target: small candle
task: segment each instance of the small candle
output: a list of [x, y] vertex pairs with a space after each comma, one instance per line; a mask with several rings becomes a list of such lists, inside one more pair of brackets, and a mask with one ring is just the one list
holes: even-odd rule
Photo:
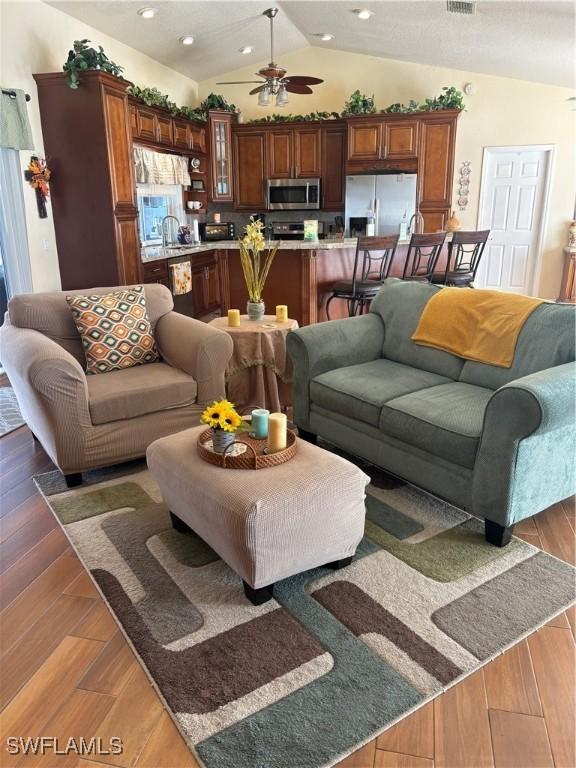
[[213, 219], [214, 223], [221, 223], [221, 214], [215, 212], [213, 215]]
[[233, 327], [240, 327], [240, 309], [228, 309], [228, 326]]
[[276, 452], [285, 449], [287, 444], [287, 416], [282, 413], [271, 413], [268, 418], [268, 438], [267, 447], [270, 452]]
[[276, 305], [276, 321], [280, 323], [287, 322], [288, 320], [288, 309], [287, 305]]
[[251, 411], [252, 418], [251, 422], [252, 426], [252, 431], [255, 438], [260, 439], [265, 439], [268, 435], [268, 421], [270, 413], [267, 409], [255, 409]]

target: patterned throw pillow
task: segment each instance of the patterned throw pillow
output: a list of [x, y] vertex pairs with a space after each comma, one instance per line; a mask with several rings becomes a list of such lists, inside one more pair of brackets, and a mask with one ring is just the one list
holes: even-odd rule
[[86, 374], [96, 374], [129, 368], [133, 366], [157, 361], [159, 356], [146, 310], [145, 288], [141, 285], [104, 295], [75, 295], [66, 297], [83, 344], [86, 357]]

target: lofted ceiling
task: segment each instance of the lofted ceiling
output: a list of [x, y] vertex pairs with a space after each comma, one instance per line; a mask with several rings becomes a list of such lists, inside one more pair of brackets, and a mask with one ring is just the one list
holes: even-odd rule
[[[445, 0], [281, 0], [275, 4], [281, 9], [276, 19], [276, 61], [282, 64], [282, 54], [309, 46], [318, 46], [381, 57], [572, 87], [574, 83], [575, 7], [572, 0], [477, 0], [474, 15], [447, 13]], [[49, 4], [132, 47], [196, 81], [201, 81], [246, 66], [252, 59], [255, 69], [269, 61], [269, 22], [261, 13], [273, 4], [270, 0], [202, 1], [152, 0], [43, 0]], [[144, 20], [135, 12], [144, 5], [159, 9], [154, 19]], [[351, 11], [359, 6], [374, 11], [374, 17], [361, 22]], [[190, 34], [196, 38], [192, 46], [182, 46], [178, 38]], [[316, 34], [325, 32], [333, 34], [334, 40], [322, 43]], [[255, 47], [253, 53], [244, 56], [238, 49], [249, 44]]]

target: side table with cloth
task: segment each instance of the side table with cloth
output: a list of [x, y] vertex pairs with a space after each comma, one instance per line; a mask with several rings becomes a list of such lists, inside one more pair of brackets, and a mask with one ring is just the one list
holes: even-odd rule
[[219, 317], [210, 322], [211, 326], [228, 332], [232, 338], [234, 349], [226, 371], [227, 393], [229, 398], [239, 409], [251, 405], [257, 405], [278, 413], [291, 403], [292, 366], [290, 358], [286, 355], [286, 337], [288, 332], [299, 327], [296, 320], [289, 319], [285, 322], [277, 322], [275, 316], [265, 315], [261, 321], [253, 321], [243, 314], [238, 327], [229, 326], [227, 317]]

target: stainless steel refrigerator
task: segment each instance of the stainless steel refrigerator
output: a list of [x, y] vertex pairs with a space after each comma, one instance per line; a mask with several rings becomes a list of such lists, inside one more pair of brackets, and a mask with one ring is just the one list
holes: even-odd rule
[[402, 221], [408, 224], [416, 209], [416, 174], [399, 174], [355, 175], [346, 177], [345, 217], [345, 226], [346, 236], [352, 237], [366, 234], [366, 224], [374, 217], [374, 234], [379, 236], [399, 233]]

